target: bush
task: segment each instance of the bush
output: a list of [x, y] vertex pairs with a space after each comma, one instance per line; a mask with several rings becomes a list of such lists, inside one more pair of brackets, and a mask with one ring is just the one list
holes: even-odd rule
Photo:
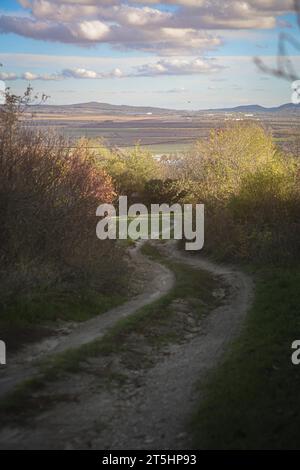
[[244, 175], [256, 172], [258, 168], [265, 167], [276, 159], [277, 150], [273, 142], [272, 136], [267, 133], [261, 126], [254, 124], [238, 124], [223, 129], [211, 131], [209, 139], [199, 140], [195, 145], [191, 152], [186, 156], [183, 167], [183, 171], [185, 179], [189, 180], [191, 191], [198, 200], [209, 201], [210, 205], [214, 203], [218, 205], [225, 205], [227, 201], [231, 196], [239, 191]]
[[[8, 92], [7, 104], [1, 109], [0, 142], [0, 221], [1, 225], [0, 248], [2, 299], [39, 288], [54, 286], [59, 289], [70, 288], [75, 289], [86, 286], [104, 290], [112, 287], [112, 280], [118, 280], [120, 275], [121, 258], [115, 242], [97, 240], [95, 230], [97, 221], [95, 213], [99, 204], [112, 202], [116, 196], [111, 178], [98, 163], [96, 156], [87, 147], [87, 142], [81, 141], [72, 149], [66, 140], [50, 132], [38, 132], [23, 125], [19, 118], [18, 97], [13, 101]], [[112, 262], [118, 258], [119, 263]]]
[[124, 152], [117, 151], [105, 152], [101, 151], [99, 159], [103, 167], [112, 178], [118, 193], [127, 196], [130, 202], [137, 198], [141, 198], [144, 192], [146, 183], [150, 180], [159, 176], [159, 164], [150, 153], [144, 150], [138, 145], [134, 149]]
[[177, 203], [183, 200], [185, 196], [185, 191], [181, 189], [180, 181], [168, 178], [164, 180], [160, 179], [152, 179], [146, 182], [144, 192], [144, 199], [145, 204], [160, 204], [167, 203], [172, 204]]
[[189, 199], [194, 202], [204, 202], [206, 206], [206, 248], [218, 257], [260, 262], [279, 262], [297, 259], [300, 254], [299, 224], [298, 220], [300, 207], [299, 177], [299, 162], [290, 156], [284, 156], [277, 149], [270, 135], [261, 127], [255, 124], [241, 124], [219, 131], [213, 131], [209, 140], [198, 142], [192, 154], [188, 155], [184, 164], [185, 172], [185, 185], [190, 187]]
[[297, 168], [293, 160], [278, 158], [276, 162], [271, 163], [266, 167], [262, 168], [251, 174], [247, 174], [242, 178], [240, 191], [229, 200], [228, 207], [233, 219], [234, 223], [240, 227], [248, 241], [248, 246], [244, 253], [244, 257], [254, 256], [258, 260], [271, 260], [290, 259], [300, 254], [299, 237], [297, 233], [299, 229], [296, 213], [300, 211], [297, 178]]

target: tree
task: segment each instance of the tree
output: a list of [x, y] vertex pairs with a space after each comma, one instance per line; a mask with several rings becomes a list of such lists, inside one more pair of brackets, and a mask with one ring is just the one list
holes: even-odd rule
[[138, 144], [135, 148], [127, 152], [113, 151], [100, 157], [101, 162], [106, 171], [111, 175], [116, 186], [117, 192], [123, 195], [127, 195], [130, 200], [134, 199], [134, 195], [142, 195], [144, 191], [146, 183], [159, 175], [159, 164], [153, 157], [150, 152], [143, 150]]
[[183, 190], [178, 180], [167, 178], [169, 179], [164, 180], [160, 179], [152, 179], [146, 182], [145, 186], [144, 195], [144, 199], [145, 203], [150, 204], [160, 204], [165, 203], [170, 204], [177, 203], [182, 201], [186, 194], [185, 190]]
[[215, 203], [222, 204], [226, 202], [230, 196], [239, 190], [243, 176], [249, 173], [254, 173], [258, 168], [263, 167], [274, 161], [279, 153], [274, 143], [271, 135], [262, 126], [251, 123], [244, 123], [231, 126], [224, 129], [216, 130], [212, 130], [208, 139], [199, 140], [195, 145], [193, 149], [185, 158], [182, 171], [184, 179], [190, 183], [190, 188], [196, 199], [202, 199], [202, 202], [209, 200], [211, 204], [215, 201]]

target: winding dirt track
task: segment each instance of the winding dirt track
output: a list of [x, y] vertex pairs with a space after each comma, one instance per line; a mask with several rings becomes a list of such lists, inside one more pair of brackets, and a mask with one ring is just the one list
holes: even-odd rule
[[[167, 255], [171, 258], [196, 268], [202, 269], [222, 278], [223, 282], [229, 287], [229, 293], [224, 304], [218, 307], [205, 318], [201, 324], [201, 333], [182, 343], [170, 346], [167, 354], [162, 355], [153, 368], [149, 369], [138, 386], [132, 386], [125, 390], [93, 389], [91, 382], [80, 377], [70, 379], [69, 387], [80, 393], [81, 399], [79, 403], [74, 402], [62, 403], [36, 417], [30, 430], [21, 427], [5, 428], [0, 432], [0, 448], [42, 449], [46, 448], [55, 449], [59, 448], [74, 449], [82, 448], [103, 449], [183, 449], [192, 448], [192, 443], [187, 428], [191, 413], [199, 399], [199, 390], [197, 386], [206, 376], [209, 370], [217, 365], [228, 345], [239, 331], [251, 304], [253, 293], [252, 280], [245, 274], [237, 269], [215, 264], [202, 258], [178, 251], [172, 242], [167, 247]], [[131, 314], [139, 308], [166, 294], [174, 284], [174, 278], [170, 270], [143, 258], [137, 249], [133, 254], [138, 262], [144, 262], [154, 275], [145, 292], [126, 304], [84, 324], [55, 346], [50, 349], [40, 345], [40, 351], [45, 355], [82, 344], [102, 335], [120, 318]], [[25, 377], [20, 372], [22, 364], [10, 369], [10, 379], [8, 374], [0, 379], [1, 392], [10, 389]], [[26, 378], [34, 372], [34, 368], [30, 365], [24, 369]], [[65, 382], [60, 392], [68, 390]]]
[[9, 357], [9, 344], [8, 347], [8, 365], [0, 370], [0, 398], [11, 391], [22, 381], [33, 376], [37, 371], [36, 362], [51, 355], [65, 351], [71, 348], [75, 348], [92, 341], [103, 336], [117, 321], [130, 315], [142, 307], [155, 301], [163, 296], [170, 291], [174, 284], [174, 276], [172, 272], [165, 267], [144, 257], [140, 252], [141, 242], [129, 250], [133, 263], [142, 265], [144, 271], [148, 271], [148, 278], [143, 292], [121, 306], [112, 309], [83, 323], [78, 324], [70, 334], [52, 337], [34, 345], [29, 346], [24, 350], [13, 357]]

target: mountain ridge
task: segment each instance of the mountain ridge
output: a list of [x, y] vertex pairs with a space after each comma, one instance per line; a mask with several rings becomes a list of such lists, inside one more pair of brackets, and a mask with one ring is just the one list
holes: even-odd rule
[[128, 115], [133, 114], [152, 114], [156, 115], [167, 114], [193, 114], [226, 112], [229, 113], [277, 113], [300, 114], [300, 104], [286, 103], [273, 107], [265, 107], [257, 104], [241, 105], [233, 107], [223, 108], [216, 108], [193, 110], [182, 110], [159, 107], [148, 106], [114, 105], [116, 104], [103, 103], [95, 101], [81, 103], [61, 105], [48, 104], [32, 105], [31, 108], [38, 109], [39, 112], [51, 113], [58, 112], [79, 112], [91, 114], [96, 112], [106, 114], [124, 114]]

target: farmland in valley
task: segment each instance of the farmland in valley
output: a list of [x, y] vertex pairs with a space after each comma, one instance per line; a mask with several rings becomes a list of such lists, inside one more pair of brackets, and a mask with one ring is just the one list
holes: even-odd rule
[[262, 123], [273, 133], [274, 137], [280, 145], [288, 145], [294, 142], [297, 137], [300, 123], [300, 113], [298, 108], [286, 109], [276, 108], [269, 110], [252, 107], [237, 108], [225, 110], [196, 111], [190, 112], [186, 111], [166, 110], [158, 108], [150, 108], [123, 106], [104, 105], [100, 103], [87, 103], [82, 105], [56, 106], [41, 106], [34, 108], [34, 118], [32, 122], [34, 126], [53, 128], [60, 133], [70, 138], [72, 143], [82, 137], [86, 137], [92, 141], [103, 139], [107, 146], [129, 149], [138, 144], [148, 149], [154, 154], [166, 154], [184, 152], [199, 138], [208, 136], [211, 129], [222, 127], [235, 121], [251, 120]]

